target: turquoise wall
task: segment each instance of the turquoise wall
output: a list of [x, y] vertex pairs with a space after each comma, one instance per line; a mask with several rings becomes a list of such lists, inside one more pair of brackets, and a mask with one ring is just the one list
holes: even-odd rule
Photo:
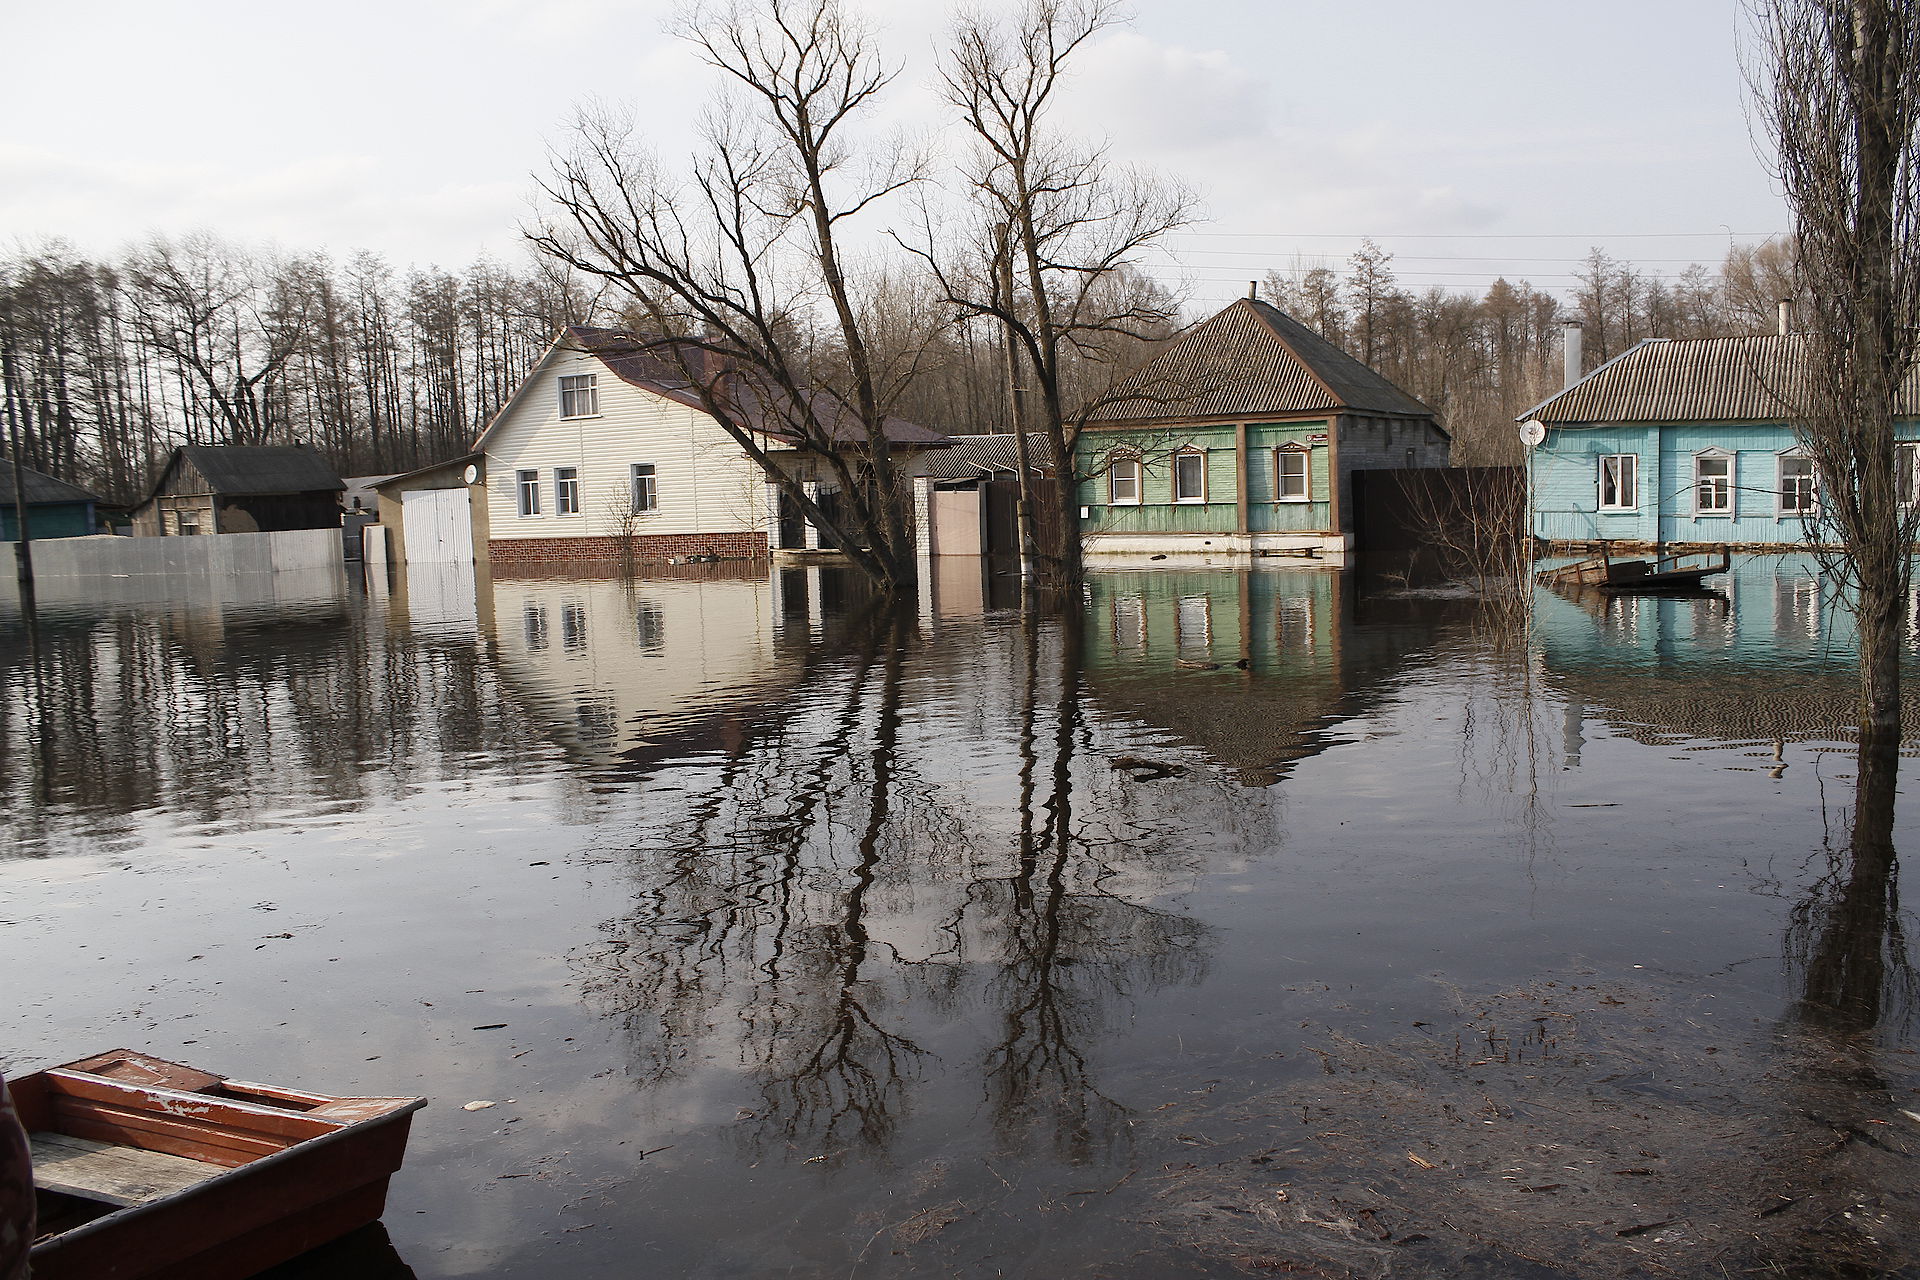
[[[96, 533], [94, 511], [91, 502], [31, 506], [28, 511], [29, 533], [34, 540], [86, 536]], [[14, 508], [10, 506], [0, 507], [0, 541], [16, 541], [18, 534]]]
[[[1587, 428], [1554, 428], [1530, 459], [1535, 534], [1551, 540], [1601, 540], [1802, 544], [1814, 541], [1802, 516], [1779, 512], [1778, 458], [1797, 444], [1793, 430], [1784, 424], [1711, 425], [1695, 424], [1654, 424]], [[1693, 458], [1708, 448], [1729, 451], [1734, 459], [1732, 515], [1697, 515], [1694, 510]], [[1598, 455], [1628, 453], [1639, 457], [1639, 509], [1627, 512], [1598, 511]], [[1920, 423], [1906, 422], [1897, 427], [1901, 439], [1920, 439]]]
[[[1084, 433], [1076, 454], [1076, 469], [1084, 476], [1079, 499], [1090, 511], [1082, 525], [1084, 532], [1231, 533], [1237, 529], [1238, 457], [1234, 424], [1163, 430]], [[1248, 425], [1248, 451], [1251, 464], [1248, 479], [1249, 525], [1253, 532], [1292, 530], [1321, 531], [1332, 529], [1326, 436], [1329, 424], [1325, 421]], [[1137, 448], [1144, 457], [1142, 503], [1138, 506], [1110, 506], [1105, 461], [1111, 450], [1123, 444]], [[1309, 447], [1310, 502], [1274, 501], [1274, 450], [1292, 441]], [[1207, 452], [1207, 503], [1174, 503], [1172, 496], [1172, 452], [1190, 446]]]

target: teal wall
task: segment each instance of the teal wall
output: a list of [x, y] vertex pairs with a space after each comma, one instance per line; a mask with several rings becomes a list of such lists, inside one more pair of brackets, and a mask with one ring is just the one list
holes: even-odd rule
[[[93, 504], [83, 502], [29, 506], [28, 514], [29, 532], [33, 540], [93, 535], [96, 531]], [[15, 541], [19, 537], [13, 506], [0, 507], [0, 541]]]
[[[1081, 483], [1081, 502], [1091, 513], [1082, 526], [1085, 532], [1230, 533], [1237, 531], [1238, 457], [1234, 424], [1083, 434], [1076, 456], [1076, 470], [1091, 477]], [[1324, 531], [1332, 528], [1326, 437], [1329, 423], [1323, 421], [1248, 425], [1248, 448], [1251, 465], [1248, 478], [1249, 526], [1255, 532], [1286, 530]], [[1274, 450], [1291, 441], [1309, 446], [1311, 502], [1274, 502]], [[1137, 448], [1144, 457], [1142, 505], [1110, 506], [1105, 461], [1110, 451], [1124, 444]], [[1174, 504], [1172, 495], [1173, 452], [1190, 446], [1207, 452], [1207, 502]]]
[[[1801, 516], [1779, 512], [1778, 457], [1797, 443], [1793, 430], [1784, 424], [1651, 424], [1588, 428], [1553, 428], [1531, 458], [1534, 533], [1546, 539], [1804, 544], [1814, 540]], [[1732, 516], [1694, 514], [1693, 458], [1708, 448], [1729, 451], [1734, 457]], [[1630, 513], [1598, 511], [1598, 455], [1628, 453], [1639, 457], [1639, 507]], [[1906, 422], [1897, 426], [1901, 439], [1920, 439], [1920, 423]]]

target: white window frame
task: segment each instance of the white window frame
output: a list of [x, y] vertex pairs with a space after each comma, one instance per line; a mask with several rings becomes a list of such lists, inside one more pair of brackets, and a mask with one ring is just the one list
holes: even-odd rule
[[[1111, 458], [1107, 470], [1108, 506], [1139, 506], [1143, 504], [1144, 470], [1141, 457], [1136, 454], [1123, 454]], [[1122, 498], [1117, 491], [1117, 482], [1124, 476], [1130, 480], [1132, 487], [1132, 496]]]
[[1913, 507], [1920, 492], [1920, 442], [1896, 442], [1896, 489], [1898, 504], [1903, 508]]
[[541, 482], [539, 469], [522, 469], [515, 472], [517, 512], [521, 518], [535, 518], [542, 516]]
[[559, 410], [561, 419], [566, 420], [595, 417], [599, 416], [597, 401], [597, 375], [592, 372], [581, 374], [561, 375], [558, 382]]
[[561, 517], [581, 515], [581, 496], [579, 467], [556, 467], [554, 473], [555, 503], [555, 515]]
[[[1735, 456], [1726, 450], [1710, 449], [1693, 454], [1693, 483], [1694, 515], [1715, 518], [1735, 516]], [[1710, 480], [1703, 476], [1703, 463], [1720, 463], [1725, 465], [1725, 476]], [[1723, 496], [1723, 503], [1708, 506], [1702, 499], [1710, 484]]]
[[[1600, 511], [1635, 511], [1639, 510], [1638, 455], [1634, 453], [1596, 454], [1596, 480], [1597, 506]], [[1611, 503], [1606, 502], [1609, 466], [1610, 462], [1613, 466], [1615, 501]], [[1625, 472], [1620, 471], [1624, 462]]]
[[629, 472], [630, 509], [635, 514], [644, 514], [658, 509], [659, 502], [656, 465], [649, 463], [632, 463]]
[[[1803, 452], [1791, 449], [1776, 456], [1776, 466], [1778, 514], [1783, 517], [1805, 516], [1817, 513], [1820, 508], [1818, 469], [1814, 459]], [[1790, 463], [1806, 467], [1805, 476], [1794, 478], [1795, 483], [1790, 486], [1787, 468]], [[1797, 504], [1790, 503], [1789, 499], [1804, 492], [1804, 502]]]
[[[1311, 459], [1310, 449], [1283, 447], [1274, 449], [1274, 501], [1282, 503], [1306, 503], [1312, 501]], [[1296, 458], [1299, 464], [1299, 472], [1297, 477], [1288, 476], [1285, 463]], [[1288, 481], [1296, 478], [1299, 483], [1299, 491], [1296, 495], [1287, 493]]]
[[[1174, 503], [1189, 505], [1205, 504], [1208, 500], [1207, 454], [1202, 450], [1191, 446], [1176, 451], [1172, 456], [1172, 496]], [[1181, 465], [1188, 459], [1195, 459], [1198, 465], [1199, 491], [1197, 495], [1182, 493]]]

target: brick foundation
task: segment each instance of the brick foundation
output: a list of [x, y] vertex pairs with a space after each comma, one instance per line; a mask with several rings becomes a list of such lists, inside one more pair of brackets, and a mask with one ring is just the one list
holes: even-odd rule
[[[497, 569], [527, 565], [616, 564], [624, 560], [622, 540], [614, 537], [578, 537], [574, 538], [494, 539], [487, 542], [488, 563]], [[638, 535], [632, 539], [632, 558], [639, 564], [658, 564], [693, 556], [710, 556], [725, 560], [766, 560], [770, 554], [765, 533], [757, 532]]]

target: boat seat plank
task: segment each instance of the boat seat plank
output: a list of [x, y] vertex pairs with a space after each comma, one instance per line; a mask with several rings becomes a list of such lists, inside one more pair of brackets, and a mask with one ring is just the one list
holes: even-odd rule
[[28, 1135], [35, 1186], [43, 1190], [65, 1193], [124, 1207], [141, 1204], [174, 1194], [227, 1171], [225, 1165], [52, 1133], [39, 1132]]

